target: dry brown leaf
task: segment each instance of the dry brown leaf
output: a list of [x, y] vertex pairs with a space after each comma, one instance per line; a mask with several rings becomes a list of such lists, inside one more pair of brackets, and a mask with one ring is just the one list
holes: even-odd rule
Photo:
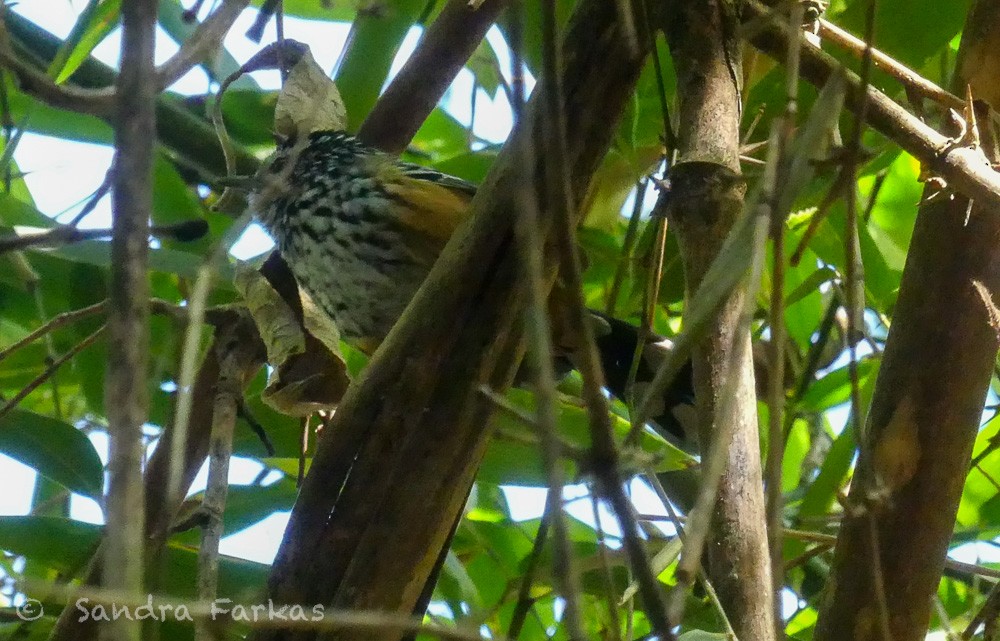
[[306, 134], [323, 130], [343, 130], [346, 123], [346, 113], [344, 105], [336, 85], [314, 59], [308, 51], [291, 70], [278, 98], [275, 111], [275, 132], [289, 138], [295, 138], [300, 134]]
[[339, 334], [335, 326], [318, 311], [307, 296], [301, 295], [306, 326], [299, 322], [295, 312], [255, 267], [241, 263], [236, 269], [235, 286], [245, 300], [267, 350], [268, 361], [273, 369], [261, 398], [280, 413], [296, 416], [304, 416], [319, 410], [328, 410], [336, 407], [350, 382], [345, 362], [339, 350]]

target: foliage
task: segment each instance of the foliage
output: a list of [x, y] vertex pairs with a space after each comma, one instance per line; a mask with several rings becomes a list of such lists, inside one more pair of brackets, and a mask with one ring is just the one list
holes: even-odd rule
[[[786, 266], [785, 303], [790, 371], [786, 385], [795, 419], [789, 422], [782, 472], [786, 525], [796, 530], [835, 533], [839, 496], [850, 481], [857, 435], [844, 422], [851, 384], [842, 327], [822, 331], [845, 271], [845, 207], [838, 201], [808, 243], [798, 264]], [[76, 355], [0, 421], [0, 451], [39, 471], [33, 515], [0, 517], [0, 565], [7, 576], [63, 580], [79, 576], [99, 536], [99, 528], [68, 519], [68, 493], [99, 498], [103, 483], [98, 453], [86, 437], [106, 429], [103, 387], [107, 351], [102, 338]], [[511, 410], [500, 412], [498, 435], [491, 444], [434, 594], [433, 616], [501, 636], [509, 631], [524, 578], [532, 572], [531, 609], [519, 639], [565, 638], [559, 619], [563, 608], [553, 592], [551, 551], [545, 546], [535, 568], [531, 555], [540, 520], [516, 521], [503, 486], [545, 486], [535, 430]], [[660, 85], [649, 63], [589, 197], [581, 243], [588, 259], [584, 295], [591, 307], [604, 308], [617, 273], [624, 274], [615, 315], [639, 323], [655, 248], [653, 220], [643, 214], [634, 255], [624, 255], [628, 206], [638, 183], [659, 169], [662, 122]], [[859, 231], [864, 277], [866, 339], [858, 367], [861, 395], [870, 399], [899, 286], [921, 190], [919, 162], [882, 137], [869, 133], [863, 139], [873, 158], [862, 167], [857, 187], [866, 209]], [[58, 315], [102, 302], [106, 295], [109, 254], [106, 241], [87, 241], [0, 255], [0, 350]], [[179, 305], [188, 300], [197, 267], [232, 222], [210, 209], [218, 194], [206, 187], [212, 180], [194, 142], [187, 152], [173, 145], [160, 148], [155, 168], [154, 225], [206, 218], [210, 237], [193, 242], [164, 238], [151, 248], [151, 292], [156, 299]], [[429, 21], [423, 1], [387, 0], [376, 9], [355, 10], [353, 3], [284, 0], [285, 14], [315, 20], [356, 22], [336, 78], [349, 110], [349, 127], [356, 128], [383, 88], [394, 56], [409, 28]], [[290, 508], [295, 497], [301, 432], [300, 420], [279, 415], [262, 402], [263, 373], [247, 389], [246, 413], [263, 426], [276, 450], [268, 456], [244, 418], [238, 424], [234, 454], [281, 473], [281, 480], [231, 486], [224, 531], [232, 535]], [[650, 629], [640, 609], [617, 603], [631, 580], [615, 533], [598, 530], [590, 517], [570, 520], [569, 535], [580, 575], [583, 622], [591, 638], [640, 637]], [[947, 85], [967, 2], [881, 1], [876, 44], [935, 82]], [[470, 180], [482, 179], [496, 152], [441, 106], [430, 115], [405, 154], [406, 158]], [[992, 454], [1000, 422], [990, 417], [982, 428], [975, 450], [982, 458], [967, 478], [952, 547], [992, 541], [1000, 529], [1000, 457]], [[829, 569], [829, 552], [793, 535], [785, 541], [787, 633], [808, 640]], [[65, 354], [102, 324], [99, 315], [64, 326], [0, 361], [0, 406], [45, 372], [53, 358]], [[154, 318], [151, 367], [144, 375], [152, 403], [148, 426], [151, 444], [173, 417], [183, 323], [162, 315]], [[23, 93], [4, 75], [12, 121], [26, 130], [69, 140], [112, 143], [111, 128], [97, 119], [46, 107]], [[222, 106], [231, 137], [245, 151], [260, 155], [269, 149], [276, 95], [248, 83], [227, 94]], [[90, 2], [50, 70], [59, 81], [87, 69], [86, 57], [113, 25], [121, 2]], [[784, 105], [784, 71], [760, 58], [748, 61], [745, 121], [762, 118], [747, 143], [762, 141]], [[8, 153], [7, 189], [0, 197], [0, 232], [26, 226], [52, 229], [55, 221], [38, 210]], [[939, 599], [953, 629], [962, 628], [984, 603], [984, 582], [967, 572], [951, 572], [941, 580]], [[677, 242], [669, 237], [653, 329], [667, 336], [676, 334], [683, 305], [683, 286]], [[194, 596], [196, 535], [189, 531], [173, 536], [161, 593], [180, 598]], [[787, 223], [786, 262], [802, 239], [834, 175], [821, 170], [803, 191]], [[263, 589], [268, 566], [228, 557], [221, 568], [220, 596], [246, 600]], [[633, 459], [637, 470], [668, 471], [691, 463], [687, 456], [650, 431]], [[560, 429], [567, 444], [587, 446], [584, 415], [572, 375], [561, 398]], [[468, 68], [487, 97], [504, 92], [496, 54], [483, 46]], [[683, 630], [721, 631], [721, 622], [702, 590], [690, 597]], [[539, 3], [527, 3], [523, 53], [532, 72], [538, 75], [541, 58]], [[865, 1], [833, 1], [827, 18], [859, 34]], [[166, 94], [160, 102], [199, 118], [209, 97]], [[174, 38], [186, 37], [185, 25], [177, 19], [179, 0], [161, 2], [162, 26]], [[209, 303], [222, 305], [235, 299], [230, 269], [222, 268]], [[652, 552], [661, 550], [672, 527], [647, 529]], [[59, 607], [53, 599], [44, 618], [30, 625], [32, 635], [51, 626]], [[24, 625], [4, 617], [0, 638], [20, 638]], [[674, 81], [665, 46], [658, 45], [668, 97]], [[236, 63], [221, 55], [209, 69], [214, 78], [226, 75]], [[904, 92], [888, 77], [877, 74], [873, 82], [900, 100]], [[807, 114], [818, 92], [803, 84], [800, 108]], [[567, 460], [566, 472], [583, 485], [590, 481], [585, 470]], [[531, 407], [531, 394], [516, 391], [509, 399], [514, 407]], [[773, 284], [766, 275], [757, 302], [765, 311]], [[770, 335], [762, 312], [754, 326], [759, 345]], [[181, 626], [164, 638], [190, 638], [191, 630]], [[627, 418], [616, 417], [622, 441], [629, 428]], [[676, 581], [670, 566], [658, 578], [668, 585]], [[758, 165], [744, 165], [754, 185]], [[573, 2], [558, 2], [564, 20]], [[853, 121], [844, 116], [841, 130], [848, 133]], [[806, 366], [815, 351], [819, 369]], [[178, 135], [208, 136], [207, 129]], [[931, 627], [946, 629], [943, 617]], [[848, 66], [858, 62], [839, 53]]]

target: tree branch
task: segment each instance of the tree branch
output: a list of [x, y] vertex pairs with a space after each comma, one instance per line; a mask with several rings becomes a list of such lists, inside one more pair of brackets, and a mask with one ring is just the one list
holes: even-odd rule
[[[144, 583], [143, 532], [144, 498], [142, 490], [144, 447], [142, 429], [148, 418], [147, 372], [149, 357], [149, 285], [148, 281], [149, 221], [152, 211], [152, 176], [155, 135], [155, 99], [154, 55], [158, 5], [156, 0], [137, 0], [122, 5], [123, 31], [117, 108], [116, 151], [112, 193], [113, 234], [111, 246], [108, 329], [109, 337], [105, 390], [109, 440], [109, 472], [106, 503], [107, 519], [102, 581], [107, 588], [140, 594]], [[143, 625], [126, 619], [109, 624], [106, 638], [118, 641], [139, 641]]]
[[[537, 107], [545, 102], [546, 82], [542, 80], [525, 121], [512, 136], [474, 200], [472, 221], [454, 236], [405, 314], [375, 355], [364, 375], [347, 393], [326, 432], [339, 438], [323, 437], [299, 496], [272, 572], [269, 595], [284, 603], [333, 603], [339, 607], [378, 608], [408, 612], [417, 599], [466, 496], [486, 444], [492, 403], [480, 391], [482, 384], [501, 390], [510, 384], [523, 348], [516, 318], [525, 298], [516, 278], [519, 271], [511, 234], [518, 191], [544, 185], [547, 165], [538, 158], [529, 174], [537, 182], [531, 187], [521, 182], [524, 145], [545, 139]], [[578, 204], [608, 145], [617, 120], [636, 82], [642, 61], [628, 52], [614, 7], [600, 0], [580, 2], [565, 41], [563, 78], [567, 121], [574, 124], [566, 143], [574, 202]], [[427, 372], [448, 372], [447, 376], [428, 376]]]
[[[708, 532], [708, 573], [739, 639], [775, 639], [769, 557], [761, 473], [755, 387], [748, 319], [745, 313], [747, 286], [737, 286], [721, 305], [714, 322], [696, 346], [692, 357], [701, 450], [722, 457], [715, 506]], [[739, 169], [740, 74], [741, 68], [736, 20], [728, 2], [704, 2], [700, 0], [675, 0], [667, 3], [663, 25], [677, 74], [678, 92], [678, 161], [674, 175], [667, 212], [678, 237], [689, 297], [698, 288], [742, 210], [742, 191], [731, 178]]]
[[[993, 170], [980, 150], [954, 145], [951, 139], [937, 132], [877, 89], [867, 86], [867, 124], [892, 140], [931, 170], [945, 179], [950, 187], [991, 208], [1000, 207], [1000, 174]], [[785, 60], [790, 37], [801, 37], [800, 33], [791, 34], [787, 24], [771, 12], [757, 0], [746, 0], [744, 20], [749, 32], [748, 37], [755, 47], [779, 61]], [[862, 82], [857, 75], [844, 69], [834, 58], [807, 42], [801, 42], [801, 77], [817, 87], [823, 87], [834, 73], [842, 73], [847, 81], [847, 106], [857, 112], [861, 103]], [[984, 87], [983, 92], [991, 91], [989, 87]]]
[[[18, 79], [23, 91], [54, 107], [107, 118], [115, 114], [119, 90], [113, 84], [102, 88], [88, 88], [65, 84], [58, 84], [47, 75], [20, 58], [9, 44], [5, 28], [0, 30], [0, 65], [11, 71]], [[249, 4], [249, 0], [225, 0], [219, 8], [202, 23], [191, 37], [183, 43], [178, 52], [155, 71], [155, 82], [158, 92], [170, 86], [218, 47], [238, 16]]]
[[[187, 165], [194, 168], [207, 177], [213, 178], [226, 173], [220, 144], [211, 125], [203, 118], [193, 113], [178, 102], [167, 96], [160, 96], [157, 102], [157, 138]], [[58, 55], [62, 41], [14, 12], [7, 12], [4, 21], [18, 59], [37, 59], [42, 67], [47, 65]], [[103, 88], [116, 82], [116, 72], [94, 58], [87, 58], [72, 77], [72, 82], [80, 88]], [[243, 146], [235, 146], [239, 172], [243, 174], [254, 174], [260, 161]], [[110, 124], [114, 125], [113, 113], [103, 117]]]
[[[883, 639], [883, 620], [894, 641], [916, 641], [924, 638], [930, 621], [932, 597], [939, 583], [1000, 340], [995, 301], [1000, 297], [1000, 243], [1000, 209], [995, 198], [980, 198], [980, 192], [960, 186], [966, 195], [924, 202], [918, 213], [882, 362], [836, 549], [829, 591], [814, 634], [817, 641], [851, 638], [860, 641]], [[991, 90], [1000, 68], [1000, 36], [993, 30], [978, 30], [973, 25], [987, 23], [986, 15], [1000, 10], [998, 0], [979, 0], [969, 14], [959, 56], [979, 51], [974, 77], [962, 66], [954, 89], [971, 83], [974, 96]], [[991, 127], [990, 119], [979, 113], [978, 122]], [[993, 161], [997, 161], [996, 149], [985, 149]], [[886, 611], [884, 619], [875, 604], [883, 602]], [[879, 104], [873, 101], [868, 112], [874, 116]], [[976, 198], [970, 213], [968, 195]]]
[[367, 116], [358, 133], [358, 137], [366, 143], [392, 153], [401, 153], [439, 101], [458, 73], [479, 45], [507, 2], [506, 0], [486, 0], [474, 8], [468, 0], [450, 0], [431, 26], [425, 32], [418, 46]]

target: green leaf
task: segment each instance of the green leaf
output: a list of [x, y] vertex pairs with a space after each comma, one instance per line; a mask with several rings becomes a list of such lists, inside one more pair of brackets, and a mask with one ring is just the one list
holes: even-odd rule
[[[542, 67], [542, 28], [543, 4], [532, 2], [523, 4], [523, 13], [522, 52], [529, 69], [538, 76]], [[565, 26], [576, 5], [576, 0], [555, 0], [555, 9], [556, 23], [561, 28]], [[509, 22], [503, 19], [498, 25], [508, 43], [510, 42]]]
[[[434, 160], [445, 159], [468, 153], [469, 141], [468, 131], [452, 116], [438, 107], [433, 110], [418, 130], [408, 150], [417, 152]], [[420, 157], [413, 157], [414, 161], [421, 162]], [[421, 164], [427, 164], [425, 159]]]
[[[0, 549], [44, 563], [63, 574], [74, 574], [80, 570], [96, 549], [101, 537], [103, 527], [65, 518], [38, 516], [0, 516]], [[251, 599], [264, 587], [269, 567], [259, 563], [222, 555], [220, 561], [219, 596], [236, 600]], [[183, 545], [171, 541], [167, 546], [163, 567], [168, 569], [158, 589], [169, 595], [182, 598], [196, 597], [197, 548]]]
[[[229, 485], [224, 516], [224, 535], [228, 536], [253, 526], [276, 512], [290, 510], [297, 496], [294, 475], [266, 486], [256, 485]], [[192, 546], [199, 546], [201, 535], [199, 531], [194, 530], [176, 535], [175, 541]], [[200, 501], [204, 493], [199, 493], [188, 500]]]
[[113, 129], [109, 124], [94, 116], [61, 110], [47, 105], [28, 96], [11, 86], [8, 90], [8, 99], [12, 121], [23, 124], [28, 131], [70, 140], [109, 145], [113, 143]]
[[[283, 10], [286, 15], [315, 20], [339, 21], [343, 22], [350, 21], [355, 17], [359, 4], [350, 2], [323, 2], [315, 0], [283, 0]], [[264, 0], [253, 0], [252, 6], [259, 7], [263, 5]]]
[[[827, 374], [822, 378], [810, 385], [800, 402], [799, 409], [803, 411], [823, 411], [848, 401], [850, 397], [850, 382], [849, 369], [846, 365]], [[878, 361], [874, 359], [860, 359], [857, 366], [859, 385], [863, 386], [872, 378], [877, 369]]]
[[348, 131], [356, 131], [367, 116], [381, 92], [394, 58], [409, 29], [415, 22], [426, 5], [426, 0], [396, 0], [391, 3], [382, 4], [379, 8], [359, 13], [352, 25], [347, 47], [336, 75], [336, 81], [347, 112]]
[[479, 86], [486, 91], [491, 98], [495, 97], [501, 81], [501, 73], [497, 56], [489, 42], [484, 39], [470, 58], [466, 66], [474, 75]]
[[[953, 0], [945, 3], [935, 0], [881, 0], [877, 4], [875, 46], [911, 68], [921, 69], [930, 57], [940, 52], [961, 30], [970, 5], [970, 0]], [[841, 13], [831, 15], [829, 19], [863, 39], [866, 19], [867, 2], [849, 2]]]
[[[534, 417], [536, 400], [533, 393], [522, 389], [513, 389], [506, 394], [507, 401], [520, 412], [516, 414], [510, 409], [500, 409], [496, 415], [497, 434], [487, 451], [479, 472], [479, 479], [499, 484], [532, 485], [547, 485], [547, 478], [542, 461], [539, 429], [532, 423], [525, 422], [521, 415]], [[589, 418], [581, 399], [562, 394], [556, 407], [558, 435], [564, 444], [574, 447], [579, 453], [588, 450], [591, 444]], [[654, 432], [642, 430], [638, 442], [641, 453], [653, 460], [652, 469], [658, 473], [685, 469], [695, 464], [695, 460], [689, 455], [671, 444]], [[610, 416], [616, 436], [622, 443], [631, 430], [631, 422], [613, 412]], [[578, 472], [576, 464], [569, 458], [562, 462], [564, 475], [569, 479], [575, 478]]]
[[[36, 254], [46, 254], [73, 262], [105, 268], [110, 267], [110, 243], [106, 241], [83, 241], [55, 248], [44, 248], [32, 247], [30, 253]], [[162, 247], [149, 250], [149, 260], [150, 270], [173, 274], [187, 278], [195, 278], [202, 259], [197, 255], [182, 251]], [[216, 286], [228, 286], [232, 280], [232, 267], [227, 262], [216, 275]]]
[[96, 549], [101, 536], [101, 526], [59, 517], [41, 516], [0, 516], [0, 548], [19, 556], [23, 556], [44, 564], [60, 573], [73, 575], [82, 567]]
[[486, 175], [496, 158], [496, 151], [484, 151], [472, 152], [453, 157], [434, 164], [435, 168], [444, 173], [458, 177], [478, 185], [484, 180]]
[[89, 440], [82, 432], [71, 425], [50, 417], [16, 409], [0, 419], [0, 451], [34, 468], [41, 474], [74, 492], [96, 499], [101, 498], [103, 486], [103, 465]]
[[70, 78], [89, 57], [94, 49], [119, 23], [122, 0], [90, 0], [77, 21], [57, 57], [49, 67], [49, 74], [54, 76], [56, 83], [61, 84]]
[[[267, 92], [235, 89], [230, 89], [225, 93], [222, 103], [223, 113], [229, 135], [234, 139], [248, 146], [272, 147], [274, 143], [274, 115], [278, 92], [269, 91]], [[204, 99], [200, 98], [194, 105], [196, 114], [204, 114]]]

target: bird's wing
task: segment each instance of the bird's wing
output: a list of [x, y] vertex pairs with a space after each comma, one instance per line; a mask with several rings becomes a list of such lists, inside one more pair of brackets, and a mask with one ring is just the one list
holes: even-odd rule
[[395, 162], [384, 162], [376, 170], [377, 180], [390, 200], [390, 206], [395, 218], [401, 226], [413, 232], [411, 249], [421, 262], [432, 263], [447, 241], [458, 227], [468, 216], [471, 202], [476, 190], [475, 184], [420, 166]]

